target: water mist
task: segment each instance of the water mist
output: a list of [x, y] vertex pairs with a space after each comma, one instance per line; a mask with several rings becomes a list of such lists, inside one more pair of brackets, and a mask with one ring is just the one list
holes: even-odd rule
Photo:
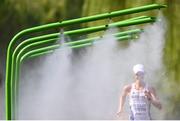
[[[74, 56], [73, 50], [68, 47], [61, 48], [57, 50], [52, 54], [36, 59], [32, 59], [24, 63], [21, 70], [20, 89], [20, 96], [19, 119], [117, 119], [116, 114], [118, 108], [119, 98], [123, 85], [128, 84], [134, 81], [132, 68], [134, 64], [141, 63], [145, 65], [146, 75], [145, 81], [149, 84], [157, 88], [164, 73], [162, 59], [164, 43], [164, 38], [165, 30], [163, 21], [158, 21], [153, 24], [147, 25], [144, 29], [144, 31], [137, 40], [130, 40], [127, 42], [118, 42], [112, 34], [118, 31], [115, 29], [108, 29], [102, 39], [98, 40], [98, 42], [93, 45], [82, 50], [80, 52], [77, 56]], [[164, 112], [153, 108], [152, 115], [158, 119], [163, 119]], [[120, 119], [127, 119], [128, 117], [127, 113], [124, 113]], [[125, 108], [125, 112], [128, 112], [128, 107], [126, 102]], [[158, 89], [158, 95], [163, 95], [159, 88]], [[160, 100], [163, 100], [164, 96], [160, 96]], [[159, 115], [155, 115], [157, 111]]]

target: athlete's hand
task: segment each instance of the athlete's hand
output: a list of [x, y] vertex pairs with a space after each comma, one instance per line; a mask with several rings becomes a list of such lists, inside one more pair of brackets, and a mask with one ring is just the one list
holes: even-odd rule
[[145, 96], [150, 102], [152, 99], [152, 97], [150, 92], [146, 90], [145, 90], [144, 94], [145, 92]]

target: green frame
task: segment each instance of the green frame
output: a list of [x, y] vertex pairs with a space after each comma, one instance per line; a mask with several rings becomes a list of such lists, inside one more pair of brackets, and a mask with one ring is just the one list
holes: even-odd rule
[[[15, 48], [15, 46], [19, 39], [25, 35], [32, 33], [38, 32], [54, 28], [63, 27], [73, 24], [88, 22], [102, 19], [115, 17], [117, 16], [130, 14], [140, 12], [149, 10], [158, 9], [166, 7], [165, 5], [153, 4], [151, 5], [143, 6], [134, 8], [117, 11], [109, 13], [105, 13], [103, 14], [86, 17], [65, 21], [53, 23], [48, 24], [23, 30], [23, 31], [20, 32], [13, 37], [9, 44], [7, 52], [6, 67], [6, 73], [5, 92], [6, 100], [5, 98], [6, 108], [6, 119], [9, 120], [15, 119], [13, 114], [12, 107], [14, 103], [12, 99], [13, 99], [13, 93], [12, 91], [14, 78], [13, 74], [14, 66], [12, 62], [13, 60], [14, 62], [12, 55], [13, 57], [13, 48]], [[121, 23], [121, 26], [124, 26], [138, 24], [142, 23], [144, 21], [153, 22], [156, 20], [153, 18], [150, 19], [145, 17], [144, 18], [140, 18], [140, 21], [135, 19], [135, 20], [132, 21], [132, 20]], [[74, 34], [76, 34], [79, 32], [86, 33], [88, 32], [85, 30], [81, 29], [81, 32], [78, 30], [74, 30]], [[56, 34], [47, 35], [43, 35], [50, 39], [51, 37], [59, 35], [60, 34], [54, 33]], [[99, 27], [98, 30], [98, 31], [108, 27], [107, 25]], [[90, 32], [96, 32], [92, 28], [88, 30]], [[117, 27], [119, 23], [117, 22], [112, 25], [113, 26], [117, 24]], [[41, 41], [45, 39], [40, 39], [41, 37], [35, 39], [39, 39]], [[111, 26], [111, 25], [109, 26], [110, 28]]]

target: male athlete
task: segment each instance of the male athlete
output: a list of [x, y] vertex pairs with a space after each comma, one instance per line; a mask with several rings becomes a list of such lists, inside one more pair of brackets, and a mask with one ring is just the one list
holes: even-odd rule
[[144, 66], [142, 64], [138, 64], [134, 66], [133, 69], [135, 76], [135, 82], [131, 84], [127, 85], [126, 84], [123, 88], [122, 95], [121, 94], [120, 99], [119, 108], [117, 113], [118, 117], [119, 115], [120, 117], [123, 110], [123, 107], [125, 102], [126, 96], [129, 96], [130, 115], [129, 118], [131, 120], [151, 120], [150, 109], [150, 105], [152, 104], [159, 109], [163, 108], [162, 107], [162, 106], [156, 95], [155, 89], [154, 88], [147, 85], [144, 81], [144, 74], [145, 74], [144, 70]]

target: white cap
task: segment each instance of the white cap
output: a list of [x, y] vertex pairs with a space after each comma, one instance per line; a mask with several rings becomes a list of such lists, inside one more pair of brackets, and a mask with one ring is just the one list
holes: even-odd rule
[[143, 72], [144, 74], [144, 66], [141, 64], [136, 64], [135, 66], [134, 64], [133, 70], [136, 75], [138, 72]]

